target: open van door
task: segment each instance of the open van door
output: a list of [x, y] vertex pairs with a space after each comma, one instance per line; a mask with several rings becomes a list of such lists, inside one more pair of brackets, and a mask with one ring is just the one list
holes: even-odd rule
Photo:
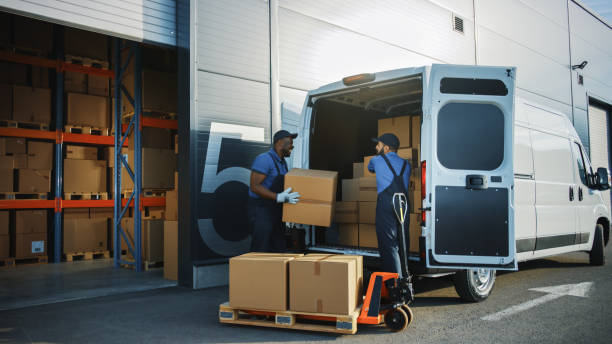
[[301, 113], [301, 109], [296, 105], [286, 102], [281, 102], [281, 128], [292, 133], [298, 133], [298, 137], [293, 142], [294, 148], [289, 159], [286, 159], [289, 170], [293, 168], [303, 168], [302, 166], [304, 134], [303, 129], [304, 128], [303, 117]]
[[516, 69], [511, 67], [432, 65], [430, 72], [429, 101], [425, 104], [424, 115], [431, 114], [431, 138], [423, 137], [423, 144], [430, 145], [431, 153], [426, 161], [426, 198], [423, 206], [431, 209], [426, 222], [426, 259], [428, 267], [461, 269], [486, 268], [505, 270], [516, 270], [513, 195], [514, 176], [513, 169], [514, 98]]

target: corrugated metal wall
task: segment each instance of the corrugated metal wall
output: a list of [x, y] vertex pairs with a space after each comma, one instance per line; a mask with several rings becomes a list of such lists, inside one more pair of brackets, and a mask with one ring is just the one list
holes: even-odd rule
[[0, 9], [10, 12], [60, 24], [138, 41], [144, 41], [176, 46], [176, 2], [172, 0], [108, 0], [104, 1], [86, 0], [5, 0], [0, 3]]
[[[595, 172], [598, 167], [603, 167], [610, 170], [609, 162], [610, 154], [608, 145], [610, 141], [608, 128], [610, 124], [608, 114], [606, 110], [594, 105], [588, 105], [589, 126], [590, 148], [590, 161]], [[610, 190], [602, 191], [603, 197], [610, 211], [611, 207]]]

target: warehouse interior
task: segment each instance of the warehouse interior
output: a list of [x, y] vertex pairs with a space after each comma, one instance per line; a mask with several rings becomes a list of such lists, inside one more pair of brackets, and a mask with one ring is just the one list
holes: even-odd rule
[[[0, 292], [0, 310], [45, 302], [56, 302], [75, 295], [96, 296], [176, 285], [178, 269], [178, 150], [176, 48], [134, 42], [0, 11], [0, 192], [0, 270], [0, 284], [7, 287]], [[122, 163], [120, 183], [115, 183], [115, 162], [121, 156], [126, 162]], [[115, 218], [120, 225], [119, 238], [115, 237]], [[136, 190], [130, 175], [134, 175], [141, 190]], [[115, 155], [115, 147], [121, 147], [120, 153]], [[120, 87], [115, 77], [121, 74]], [[115, 203], [119, 204], [117, 215], [114, 211]], [[141, 229], [135, 229], [139, 220]]]

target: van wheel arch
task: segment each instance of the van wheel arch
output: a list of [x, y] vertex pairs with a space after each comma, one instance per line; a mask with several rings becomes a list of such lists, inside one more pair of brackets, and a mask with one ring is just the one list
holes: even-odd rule
[[481, 302], [488, 298], [494, 286], [496, 275], [496, 271], [493, 269], [468, 269], [466, 270], [458, 270], [453, 276], [453, 281], [457, 294], [464, 300], [470, 302]]
[[603, 229], [604, 242], [604, 246], [607, 246], [608, 243], [610, 238], [610, 223], [608, 219], [603, 217], [597, 220], [597, 224], [598, 224], [602, 225]]

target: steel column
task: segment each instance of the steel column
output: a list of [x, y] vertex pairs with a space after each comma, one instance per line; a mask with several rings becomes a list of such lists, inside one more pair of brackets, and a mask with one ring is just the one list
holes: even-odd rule
[[135, 176], [134, 187], [135, 196], [134, 219], [135, 256], [136, 270], [139, 272], [143, 270], [142, 263], [142, 231], [141, 233], [142, 225], [141, 217], [142, 213], [141, 197], [142, 185], [142, 145], [141, 138], [142, 126], [141, 122], [142, 110], [142, 86], [141, 59], [141, 50], [138, 43], [134, 43], [134, 88], [133, 92], [134, 102], [134, 117], [135, 121], [134, 130], [134, 140], [133, 144], [134, 150], [134, 172]]
[[[60, 136], [63, 130], [64, 118], [63, 114], [64, 84], [64, 71], [57, 66], [56, 71], [55, 111], [55, 127], [57, 135], [55, 147], [55, 158], [54, 162], [55, 168], [54, 191], [56, 205], [54, 211], [54, 257], [53, 261], [57, 263], [61, 262], [62, 246], [62, 210], [59, 204], [62, 197], [63, 185], [63, 143]], [[56, 25], [54, 30], [56, 41], [55, 49], [56, 55], [56, 59], [63, 61], [64, 59], [63, 29]]]
[[121, 250], [120, 224], [121, 216], [120, 217], [121, 209], [121, 169], [122, 163], [120, 158], [121, 152], [121, 139], [122, 135], [121, 124], [121, 90], [120, 88], [122, 76], [121, 45], [121, 39], [117, 38], [113, 38], [115, 59], [114, 68], [115, 75], [114, 82], [114, 95], [115, 99], [114, 120], [114, 126], [115, 130], [114, 137], [114, 181], [113, 185], [114, 191], [114, 212], [113, 219], [114, 265], [116, 268], [120, 268]]

